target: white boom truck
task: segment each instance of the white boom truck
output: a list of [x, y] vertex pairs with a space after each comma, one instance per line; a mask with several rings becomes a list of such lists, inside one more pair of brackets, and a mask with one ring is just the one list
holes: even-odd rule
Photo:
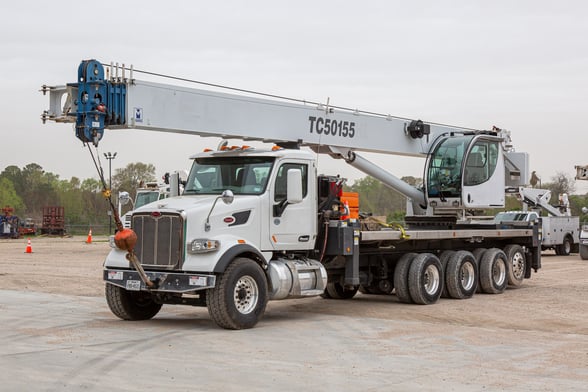
[[[580, 255], [583, 260], [588, 260], [588, 224], [582, 224], [580, 233], [579, 238], [580, 243], [579, 248]], [[578, 180], [588, 180], [588, 165], [576, 165], [575, 168], [577, 173], [575, 179]], [[586, 215], [588, 212], [588, 208], [584, 207], [583, 206], [582, 211]]]
[[[76, 122], [76, 137], [97, 146], [105, 130], [130, 128], [276, 143], [273, 148], [225, 147], [196, 154], [182, 195], [145, 205], [132, 213], [132, 228], [138, 239], [133, 251], [141, 262], [137, 267], [128, 260], [129, 252], [114, 247], [103, 263], [107, 302], [114, 315], [127, 320], [154, 318], [164, 303], [206, 306], [213, 321], [225, 329], [252, 328], [264, 314], [267, 301], [320, 295], [332, 299], [351, 299], [356, 293], [395, 294], [402, 303], [433, 304], [442, 296], [461, 299], [472, 297], [478, 288], [485, 293], [502, 293], [509, 284], [517, 286], [541, 267], [541, 252], [537, 225], [504, 229], [489, 225], [467, 223], [468, 210], [504, 206], [506, 186], [519, 186], [528, 183], [528, 156], [513, 150], [508, 133], [499, 129], [480, 131], [441, 125], [266, 95], [262, 97], [243, 91], [221, 92], [134, 80], [132, 68], [127, 79], [124, 67], [113, 69], [108, 78], [102, 64], [92, 59], [79, 64], [77, 82], [63, 86], [43, 87], [42, 91], [50, 95], [50, 108], [42, 114], [43, 121]], [[317, 175], [316, 153], [339, 158], [407, 196], [409, 208], [406, 228], [369, 230], [356, 218], [346, 218], [341, 198], [343, 181], [339, 176]], [[426, 157], [424, 189], [414, 188], [358, 154], [362, 151]]]
[[[541, 246], [542, 250], [554, 249], [557, 255], [567, 255], [578, 252], [579, 244], [579, 236], [580, 228], [578, 216], [572, 216], [569, 202], [567, 194], [560, 195], [558, 205], [550, 205], [551, 191], [543, 189], [520, 187], [516, 195], [523, 205], [523, 211], [509, 211], [498, 213], [495, 218], [495, 222], [501, 227], [505, 225], [509, 225], [521, 223], [536, 222], [541, 225]], [[548, 215], [542, 217], [542, 211], [545, 211]]]

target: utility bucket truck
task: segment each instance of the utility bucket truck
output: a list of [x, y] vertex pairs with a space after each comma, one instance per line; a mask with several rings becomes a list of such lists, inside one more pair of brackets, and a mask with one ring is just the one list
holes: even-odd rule
[[[61, 86], [44, 86], [42, 91], [50, 96], [50, 108], [42, 114], [43, 121], [74, 122], [76, 135], [82, 142], [97, 146], [105, 130], [139, 129], [273, 143], [262, 149], [224, 145], [192, 155], [192, 167], [182, 194], [153, 202], [132, 211], [131, 228], [118, 233], [103, 266], [107, 301], [113, 313], [126, 321], [153, 318], [164, 304], [205, 305], [216, 325], [230, 329], [252, 328], [262, 317], [268, 300], [322, 296], [327, 299], [350, 299], [360, 290], [366, 294], [389, 294], [406, 303], [433, 304], [442, 296], [457, 299], [471, 298], [477, 291], [500, 295], [508, 285], [517, 286], [541, 267], [539, 229], [535, 223], [503, 229], [494, 224], [473, 224], [469, 219], [471, 210], [504, 207], [506, 186], [522, 186], [528, 182], [528, 156], [513, 150], [509, 133], [498, 128], [482, 131], [436, 124], [240, 90], [199, 89], [135, 80], [132, 71], [118, 66], [106, 73], [104, 65], [92, 59], [80, 63], [76, 82]], [[367, 173], [408, 197], [407, 227], [392, 228], [368, 225], [361, 219], [350, 218], [343, 197], [343, 179], [337, 175], [318, 175], [317, 154], [327, 154]], [[363, 152], [425, 157], [425, 183], [423, 189], [414, 188], [359, 154]]]
[[[579, 249], [580, 255], [583, 260], [588, 260], [588, 224], [585, 222], [583, 222], [580, 233], [579, 238]], [[588, 165], [576, 165], [575, 168], [577, 173], [575, 179], [578, 180], [588, 180]], [[588, 208], [583, 206], [582, 211], [584, 214], [588, 214]]]
[[[519, 211], [510, 211], [498, 213], [495, 218], [495, 222], [501, 227], [507, 227], [520, 224], [522, 221], [524, 225], [530, 222], [537, 222], [541, 228], [541, 246], [542, 250], [554, 249], [557, 255], [567, 255], [578, 252], [579, 244], [579, 234], [580, 230], [579, 217], [571, 215], [571, 211], [567, 194], [560, 195], [558, 205], [550, 205], [551, 191], [542, 189], [520, 187], [515, 196], [523, 203], [523, 210]], [[542, 216], [542, 211], [546, 212], [548, 216]]]

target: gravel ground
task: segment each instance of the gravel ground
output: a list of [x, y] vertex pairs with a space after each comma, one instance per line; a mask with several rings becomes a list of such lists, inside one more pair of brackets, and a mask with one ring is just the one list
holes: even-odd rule
[[59, 238], [36, 237], [31, 240], [33, 253], [25, 253], [26, 240], [0, 240], [0, 317], [2, 344], [0, 350], [0, 390], [92, 390], [133, 391], [147, 388], [177, 390], [370, 390], [491, 391], [495, 390], [588, 391], [588, 263], [575, 254], [567, 257], [544, 252], [542, 269], [518, 289], [509, 289], [502, 295], [478, 294], [466, 301], [443, 299], [433, 306], [401, 305], [394, 296], [371, 296], [358, 294], [353, 300], [339, 301], [318, 298], [270, 302], [263, 320], [253, 330], [228, 331], [217, 328], [204, 308], [166, 306], [155, 319], [142, 322], [122, 322], [110, 313], [103, 298], [102, 262], [109, 249], [106, 238], [94, 238], [92, 244], [85, 244], [85, 237]]

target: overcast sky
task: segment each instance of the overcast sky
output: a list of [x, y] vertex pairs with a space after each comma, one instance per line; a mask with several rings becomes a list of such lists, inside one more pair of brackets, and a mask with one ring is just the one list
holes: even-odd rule
[[[33, 161], [63, 179], [97, 177], [90, 156], [68, 124], [41, 124], [40, 115], [48, 106], [48, 99], [38, 91], [42, 84], [57, 85], [75, 81], [80, 60], [94, 58], [104, 62], [120, 62], [144, 70], [315, 101], [330, 100], [331, 104], [460, 126], [489, 130], [494, 125], [511, 130], [516, 150], [530, 152], [531, 166], [547, 183], [558, 171], [575, 176], [574, 165], [588, 165], [588, 123], [587, 118], [588, 72], [588, 3], [581, 1], [305, 1], [104, 1], [97, 2], [59, 1], [42, 3], [23, 0], [2, 4], [0, 31], [0, 133], [0, 171], [10, 164], [22, 167]], [[117, 152], [112, 171], [135, 161], [155, 164], [159, 177], [163, 172], [189, 168], [188, 156], [207, 147], [216, 147], [218, 139], [142, 131], [107, 131], [98, 149], [102, 152]], [[424, 159], [368, 155], [397, 176], [423, 177]], [[321, 172], [357, 179], [364, 174], [321, 157]], [[579, 193], [588, 193], [588, 181], [575, 183]]]

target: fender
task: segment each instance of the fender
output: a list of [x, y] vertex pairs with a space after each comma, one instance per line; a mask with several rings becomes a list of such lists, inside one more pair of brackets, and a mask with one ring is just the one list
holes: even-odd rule
[[241, 254], [247, 253], [254, 254], [262, 263], [265, 270], [266, 263], [265, 259], [259, 250], [250, 245], [246, 244], [239, 244], [228, 249], [220, 258], [216, 264], [213, 271], [215, 273], [223, 273], [232, 260], [236, 257]]

